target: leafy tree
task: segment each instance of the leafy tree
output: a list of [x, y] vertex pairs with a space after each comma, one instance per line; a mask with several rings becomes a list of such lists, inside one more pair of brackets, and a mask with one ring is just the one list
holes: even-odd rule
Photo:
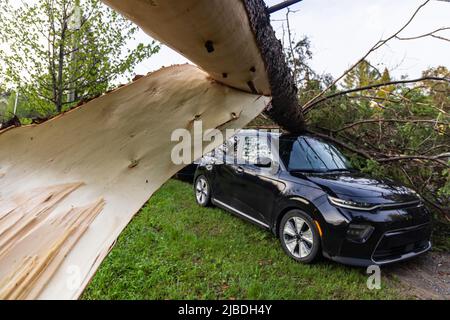
[[159, 46], [154, 42], [147, 44], [139, 44], [132, 50], [126, 47], [133, 40], [138, 28], [97, 0], [43, 0], [33, 4], [24, 3], [19, 7], [12, 0], [2, 0], [0, 6], [0, 40], [9, 47], [0, 52], [0, 59], [3, 63], [5, 81], [11, 86], [19, 88], [26, 101], [28, 108], [45, 115], [63, 111], [71, 107], [81, 100], [104, 93], [119, 77], [130, 74], [138, 63], [158, 52]]
[[292, 71], [294, 78], [298, 85], [302, 85], [310, 79], [315, 77], [315, 73], [309, 65], [308, 62], [312, 59], [311, 43], [308, 37], [304, 36], [299, 42], [295, 42], [291, 39], [289, 40], [294, 42], [290, 44], [289, 47], [285, 48], [285, 53], [287, 62]]
[[285, 47], [285, 54], [299, 87], [299, 105], [304, 106], [314, 100], [317, 101], [313, 108], [307, 109], [306, 122], [309, 131], [330, 140], [347, 151], [355, 166], [363, 171], [375, 175], [393, 178], [417, 190], [437, 213], [450, 219], [450, 161], [449, 109], [450, 105], [450, 71], [442, 66], [424, 71], [421, 79], [409, 80], [403, 76], [399, 81], [392, 78], [387, 68], [381, 71], [372, 65], [367, 59], [363, 59], [352, 67], [337, 81], [328, 75], [319, 75], [310, 68], [309, 62], [312, 58], [309, 39], [305, 37], [295, 44], [289, 35], [289, 45]]
[[[336, 93], [364, 87], [370, 88], [333, 97], [320, 104], [308, 114], [307, 122], [311, 130], [328, 138], [350, 151], [354, 164], [362, 170], [377, 175], [395, 178], [418, 191], [436, 211], [449, 217], [450, 198], [449, 183], [450, 135], [449, 128], [450, 84], [447, 80], [440, 82], [425, 80], [412, 84], [401, 84], [376, 87], [376, 85], [393, 82], [388, 71], [378, 72], [368, 62], [364, 62], [362, 67], [355, 68], [344, 78], [342, 87]], [[447, 78], [449, 72], [444, 66], [425, 70], [422, 78], [435, 77]]]
[[7, 98], [8, 98], [7, 93], [0, 89], [0, 123], [1, 123], [5, 120], [6, 116], [8, 103]]
[[[329, 76], [319, 76], [307, 65], [312, 57], [309, 41], [305, 37], [299, 43], [293, 42], [289, 19], [289, 8], [286, 17], [287, 32], [284, 37], [289, 40], [285, 46], [286, 57], [294, 75], [299, 89], [299, 108], [303, 109], [307, 126], [306, 130], [332, 142], [346, 150], [356, 166], [363, 171], [399, 180], [417, 190], [434, 211], [437, 217], [444, 217], [450, 222], [450, 103], [450, 73], [447, 67], [441, 66], [424, 71], [422, 77], [412, 80], [405, 76], [398, 80], [392, 78], [388, 69], [381, 71], [370, 64], [368, 57], [373, 53], [391, 41], [407, 41], [427, 37], [444, 41], [450, 41], [438, 33], [450, 27], [444, 27], [412, 37], [403, 37], [402, 33], [413, 21], [418, 14], [431, 0], [427, 0], [417, 8], [407, 22], [393, 34], [378, 41], [359, 59], [342, 74], [334, 79]], [[436, 232], [442, 236], [444, 247], [448, 248], [449, 223]]]

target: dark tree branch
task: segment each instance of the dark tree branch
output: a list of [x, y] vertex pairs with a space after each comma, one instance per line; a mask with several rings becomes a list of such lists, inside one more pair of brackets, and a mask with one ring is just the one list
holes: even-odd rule
[[294, 133], [299, 133], [303, 131], [305, 124], [302, 111], [299, 107], [298, 98], [298, 89], [291, 71], [286, 61], [281, 43], [277, 38], [270, 21], [270, 17], [267, 12], [264, 0], [244, 0], [243, 2], [249, 19], [250, 25], [261, 53], [267, 72], [271, 89], [272, 97], [271, 106], [267, 108], [266, 113], [269, 117], [289, 132]]
[[369, 120], [364, 120], [358, 121], [336, 130], [333, 130], [334, 133], [338, 133], [355, 127], [360, 125], [372, 123], [427, 123], [435, 125], [446, 125], [449, 123], [431, 119], [430, 120], [426, 119], [367, 119]]
[[307, 113], [315, 106], [327, 100], [353, 93], [374, 89], [392, 85], [407, 84], [420, 82], [425, 81], [444, 81], [450, 83], [450, 79], [446, 78], [430, 76], [425, 76], [427, 77], [422, 77], [417, 79], [405, 80], [392, 81], [383, 83], [374, 84], [362, 87], [347, 90], [338, 92], [319, 99], [314, 102], [310, 104], [302, 110]]
[[357, 149], [335, 138], [328, 135], [313, 131], [309, 129], [305, 130], [309, 133], [313, 134], [325, 140], [333, 143], [351, 152], [361, 156], [364, 158], [368, 159], [372, 159], [372, 156], [367, 152], [360, 149]]
[[397, 155], [386, 158], [376, 159], [377, 162], [383, 163], [399, 161], [412, 160], [418, 160], [433, 161], [438, 163], [444, 166], [449, 166], [448, 163], [441, 159], [450, 159], [450, 153], [445, 153], [440, 155], [435, 156], [413, 155]]

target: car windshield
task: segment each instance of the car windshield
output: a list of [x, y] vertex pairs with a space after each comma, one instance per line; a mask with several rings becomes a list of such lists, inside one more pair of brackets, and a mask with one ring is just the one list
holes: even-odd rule
[[280, 156], [283, 162], [290, 172], [335, 172], [352, 170], [351, 166], [346, 158], [337, 148], [332, 145], [312, 137], [304, 136], [297, 139], [280, 139]]

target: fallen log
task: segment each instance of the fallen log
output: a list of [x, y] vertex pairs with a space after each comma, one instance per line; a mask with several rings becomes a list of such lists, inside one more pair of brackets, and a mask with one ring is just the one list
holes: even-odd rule
[[270, 21], [270, 16], [263, 0], [243, 0], [250, 21], [250, 25], [256, 38], [256, 42], [261, 52], [265, 65], [271, 89], [272, 102], [265, 112], [270, 118], [288, 132], [295, 133], [303, 133], [305, 126], [303, 112], [298, 102], [298, 90], [290, 68], [288, 67], [281, 42], [277, 38]]
[[[267, 107], [269, 98], [232, 89], [211, 79], [208, 74], [193, 66], [185, 65], [167, 68], [144, 77], [131, 84], [93, 100], [78, 108], [44, 123], [7, 130], [0, 133], [0, 299], [73, 299], [79, 296], [123, 229], [154, 192], [166, 181], [184, 166], [171, 162], [171, 153], [177, 142], [170, 141], [173, 130], [184, 128], [193, 134], [193, 120], [202, 120], [204, 128], [219, 128], [222, 132], [229, 128], [242, 128]], [[205, 152], [221, 143], [217, 140]]]
[[298, 106], [298, 92], [293, 76], [286, 62], [281, 43], [277, 38], [271, 25], [268, 10], [263, 0], [154, 0], [150, 1], [132, 0], [101, 0], [141, 27], [146, 33], [177, 51], [209, 73], [214, 79], [231, 87], [272, 97], [272, 104], [266, 111], [267, 115], [286, 130], [295, 133], [304, 131], [303, 110]]
[[[201, 68], [186, 65], [167, 68], [144, 77], [137, 77], [136, 81], [88, 102], [67, 113], [40, 124], [0, 131], [0, 299], [74, 299], [80, 295], [119, 235], [139, 209], [160, 186], [184, 166], [174, 164], [170, 155], [176, 144], [169, 139], [174, 130], [183, 128], [194, 134], [193, 122], [201, 120], [206, 129], [218, 128], [222, 132], [229, 128], [242, 128], [264, 110], [283, 126], [291, 131], [301, 130], [302, 118], [294, 102], [297, 92], [284, 61], [280, 46], [271, 27], [262, 0], [147, 0], [103, 0], [109, 5], [140, 25], [146, 32], [183, 54]], [[207, 152], [218, 146], [222, 141], [214, 141], [201, 151]]]

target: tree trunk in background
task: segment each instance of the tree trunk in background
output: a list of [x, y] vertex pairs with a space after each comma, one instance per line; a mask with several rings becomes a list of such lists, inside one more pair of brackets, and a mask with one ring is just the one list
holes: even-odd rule
[[250, 21], [250, 24], [261, 52], [268, 74], [273, 98], [272, 104], [265, 112], [271, 119], [277, 123], [284, 129], [292, 133], [302, 133], [305, 129], [305, 124], [302, 109], [299, 105], [298, 100], [298, 90], [295, 84], [295, 81], [286, 61], [281, 42], [277, 38], [270, 21], [270, 16], [263, 0], [244, 0], [244, 4]]
[[63, 107], [64, 83], [64, 68], [65, 58], [64, 60], [65, 54], [65, 47], [67, 27], [67, 16], [65, 10], [63, 16], [63, 22], [62, 20], [63, 25], [61, 33], [61, 37], [59, 47], [58, 61], [57, 92], [57, 96], [55, 97], [56, 105], [56, 111], [61, 114]]

